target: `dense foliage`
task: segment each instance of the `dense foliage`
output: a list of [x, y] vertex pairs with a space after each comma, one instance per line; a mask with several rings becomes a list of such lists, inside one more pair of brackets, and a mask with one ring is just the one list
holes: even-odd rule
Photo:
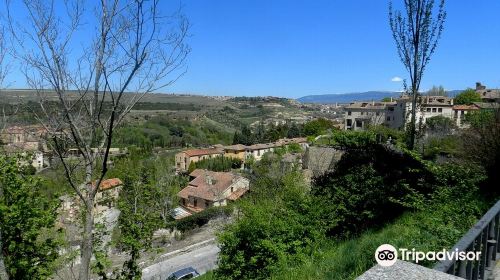
[[30, 175], [23, 174], [19, 168], [16, 159], [0, 156], [0, 221], [1, 253], [4, 259], [9, 279], [41, 279], [48, 278], [54, 271], [54, 264], [59, 255], [57, 250], [61, 244], [60, 239], [60, 230], [55, 230], [54, 225], [56, 220], [58, 201], [49, 199], [40, 194], [41, 182]]
[[233, 137], [233, 144], [238, 144], [249, 145], [261, 143], [265, 143], [277, 141], [278, 139], [285, 138], [291, 138], [300, 137], [304, 136], [304, 126], [294, 123], [287, 123], [275, 125], [273, 124], [264, 125], [264, 123], [260, 122], [253, 131], [247, 126], [243, 126], [240, 132], [236, 131]]
[[160, 157], [151, 157], [146, 153], [138, 152], [118, 161], [114, 169], [110, 172], [110, 176], [121, 178], [124, 184], [117, 202], [120, 213], [118, 224], [118, 230], [114, 235], [114, 242], [119, 249], [128, 253], [130, 257], [124, 264], [119, 276], [124, 279], [140, 279], [143, 270], [138, 266], [140, 253], [151, 248], [153, 232], [168, 225], [172, 220], [169, 213], [177, 204], [176, 193], [187, 183], [185, 178], [174, 174], [173, 164], [170, 158]]
[[205, 159], [195, 162], [191, 162], [188, 169], [189, 173], [196, 169], [204, 169], [219, 172], [225, 172], [230, 171], [233, 169], [237, 169], [241, 168], [242, 164], [242, 160], [241, 159], [223, 156], [219, 156]]
[[467, 89], [459, 94], [454, 98], [454, 103], [456, 104], [460, 104], [469, 105], [475, 102], [481, 102], [481, 97], [479, 93], [478, 93], [473, 89], [467, 88], [469, 89]]
[[488, 110], [470, 114], [468, 120], [471, 125], [469, 129], [465, 130], [461, 138], [465, 157], [473, 163], [482, 167], [487, 171], [488, 178], [485, 184], [483, 184], [483, 190], [488, 193], [497, 195], [500, 194], [500, 188], [498, 188], [498, 183], [500, 179], [500, 109]]
[[238, 205], [240, 213], [237, 214], [238, 219], [224, 230], [219, 237], [221, 251], [219, 259], [219, 267], [216, 273], [217, 277], [223, 279], [264, 279], [269, 276], [274, 266], [288, 256], [300, 258], [313, 252], [312, 245], [322, 236], [317, 219], [310, 219], [309, 213], [313, 213], [315, 205], [309, 196], [300, 171], [289, 166], [281, 165], [278, 155], [268, 153], [261, 162], [256, 163], [252, 180], [253, 189], [247, 200]]
[[113, 146], [118, 147], [125, 147], [134, 146], [146, 149], [151, 149], [155, 147], [165, 148], [174, 147], [197, 146], [204, 146], [212, 144], [227, 144], [231, 143], [232, 137], [232, 130], [229, 130], [217, 123], [207, 119], [195, 120], [175, 120], [167, 118], [158, 117], [154, 117], [140, 124], [129, 124], [118, 130], [114, 136], [114, 142]]
[[[441, 250], [454, 244], [458, 239], [488, 207], [488, 201], [479, 192], [479, 187], [485, 178], [482, 168], [451, 163], [442, 165], [422, 160], [420, 156], [397, 145], [384, 145], [388, 139], [400, 139], [401, 134], [378, 129], [365, 132], [337, 132], [333, 134], [334, 146], [343, 148], [345, 153], [333, 171], [313, 180], [310, 191], [300, 172], [282, 162], [279, 154], [267, 154], [261, 162], [255, 163], [250, 174], [252, 188], [249, 196], [238, 204], [238, 219], [220, 234], [221, 252], [219, 256], [219, 268], [210, 277], [217, 279], [318, 279], [352, 279], [373, 265], [372, 253], [379, 244], [387, 243], [386, 237], [397, 246], [416, 246], [429, 250]], [[365, 243], [366, 247], [356, 246], [356, 240]], [[323, 267], [315, 268], [314, 263], [319, 261]], [[395, 235], [396, 229], [401, 231], [400, 236]], [[376, 232], [381, 228], [386, 228], [380, 233]], [[332, 260], [324, 260], [325, 255]], [[342, 242], [348, 238], [353, 241]]]

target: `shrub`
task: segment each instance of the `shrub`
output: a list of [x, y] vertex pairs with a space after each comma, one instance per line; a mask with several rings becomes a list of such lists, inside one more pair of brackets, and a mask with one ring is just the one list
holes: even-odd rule
[[203, 211], [184, 218], [179, 220], [173, 221], [169, 223], [164, 227], [169, 228], [175, 228], [182, 232], [186, 232], [195, 228], [200, 227], [208, 223], [212, 219], [221, 216], [230, 216], [234, 208], [230, 205], [226, 206], [216, 207], [211, 207]]

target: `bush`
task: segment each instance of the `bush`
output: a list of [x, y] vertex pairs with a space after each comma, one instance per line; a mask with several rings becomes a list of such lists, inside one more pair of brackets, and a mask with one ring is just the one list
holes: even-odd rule
[[334, 171], [321, 176], [313, 180], [312, 193], [318, 200], [318, 204], [322, 204], [323, 217], [328, 235], [346, 238], [355, 235], [365, 230], [382, 224], [396, 217], [409, 205], [403, 205], [402, 200], [407, 204], [416, 197], [406, 197], [410, 194], [427, 197], [432, 191], [432, 185], [435, 179], [423, 162], [406, 153], [398, 153], [388, 149], [381, 145], [374, 145], [361, 150], [348, 150], [337, 164]]
[[197, 162], [192, 162], [189, 167], [189, 173], [196, 169], [206, 169], [212, 171], [220, 172], [224, 171], [225, 172], [230, 171], [233, 169], [240, 169], [242, 165], [242, 160], [237, 158], [228, 157], [222, 156], [218, 156], [213, 158], [204, 159]]
[[376, 134], [371, 131], [357, 131], [343, 130], [341, 131], [335, 131], [333, 134], [333, 141], [332, 146], [334, 146], [343, 149], [352, 149], [370, 146], [376, 143]]
[[182, 232], [186, 232], [195, 228], [200, 227], [208, 223], [212, 219], [221, 216], [230, 216], [234, 208], [230, 205], [226, 206], [216, 207], [211, 207], [203, 211], [184, 218], [179, 220], [173, 221], [168, 224], [164, 227], [173, 229], [174, 228]]

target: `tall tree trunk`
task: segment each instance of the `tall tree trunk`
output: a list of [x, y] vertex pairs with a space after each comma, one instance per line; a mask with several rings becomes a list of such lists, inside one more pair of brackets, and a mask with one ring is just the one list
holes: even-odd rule
[[9, 278], [6, 269], [4, 261], [3, 250], [2, 233], [0, 229], [0, 280], [8, 280]]
[[412, 107], [411, 112], [410, 131], [410, 138], [409, 145], [409, 149], [412, 150], [414, 149], [416, 134], [416, 109], [417, 101], [418, 95], [417, 97], [417, 92], [413, 89]]
[[79, 276], [79, 280], [88, 280], [90, 275], [90, 263], [92, 254], [93, 246], [93, 229], [94, 225], [93, 206], [93, 199], [90, 197], [89, 202], [90, 207], [86, 207], [85, 221], [82, 240], [80, 247], [81, 253], [81, 258]]

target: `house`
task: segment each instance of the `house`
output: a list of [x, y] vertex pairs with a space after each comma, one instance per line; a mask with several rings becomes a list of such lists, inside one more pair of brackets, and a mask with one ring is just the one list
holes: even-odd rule
[[235, 201], [247, 192], [249, 188], [249, 180], [239, 175], [229, 172], [215, 172], [201, 169], [197, 169], [190, 173], [192, 179], [185, 188], [178, 193], [178, 196], [181, 200], [180, 205], [192, 213], [199, 212], [213, 206], [226, 206], [228, 201]]
[[384, 125], [390, 127], [394, 127], [394, 123], [396, 118], [395, 114], [395, 110], [396, 102], [373, 102], [354, 102], [344, 108], [345, 114], [345, 121], [344, 126], [345, 130], [362, 130], [366, 129], [369, 125]]
[[247, 146], [240, 144], [235, 145], [227, 146], [223, 147], [224, 152], [224, 156], [230, 158], [235, 158], [244, 161], [246, 157], [246, 154]]
[[7, 144], [14, 145], [28, 145], [38, 147], [40, 141], [46, 133], [46, 130], [42, 126], [32, 125], [26, 126], [14, 126], [3, 129], [0, 133], [0, 142], [5, 145]]
[[[94, 204], [95, 214], [101, 214], [110, 210], [116, 206], [116, 202], [123, 185], [123, 182], [117, 178], [113, 178], [109, 179], [106, 179], [101, 182], [99, 189], [95, 197]], [[59, 214], [59, 223], [66, 224], [72, 224], [80, 218], [79, 210], [81, 210], [82, 202], [76, 195], [66, 195], [59, 197], [61, 204], [58, 210]], [[95, 182], [92, 183], [95, 187]]]
[[114, 207], [119, 196], [119, 192], [122, 190], [123, 182], [118, 178], [113, 178], [109, 179], [106, 179], [102, 181], [96, 194], [95, 199], [95, 210], [99, 213], [107, 209]]
[[481, 101], [485, 103], [500, 103], [500, 89], [488, 89], [483, 85], [479, 82], [477, 82], [476, 85], [476, 92], [480, 95], [482, 100]]
[[175, 155], [175, 165], [177, 172], [186, 172], [189, 168], [190, 164], [205, 159], [206, 159], [224, 155], [224, 150], [220, 148], [216, 147], [215, 148], [201, 149], [193, 149], [180, 152]]
[[297, 144], [304, 150], [308, 148], [309, 144], [306, 138], [284, 138], [278, 140], [275, 142], [260, 144], [256, 144], [252, 145], [246, 147], [246, 159], [253, 157], [256, 161], [261, 160], [263, 155], [268, 152], [273, 152], [277, 148], [290, 146], [288, 145], [293, 144]]
[[[416, 120], [417, 126], [420, 124], [425, 124], [426, 120], [431, 117], [440, 116], [446, 117], [452, 119], [453, 117], [453, 99], [445, 96], [420, 96], [417, 101]], [[403, 128], [405, 124], [409, 123], [411, 121], [412, 99], [410, 96], [404, 95], [396, 101], [395, 114], [395, 121], [394, 125], [397, 127]]]
[[474, 111], [480, 110], [480, 106], [473, 104], [471, 105], [455, 105], [452, 107], [453, 113], [453, 119], [455, 120], [457, 127], [464, 128], [468, 127], [468, 126], [464, 121], [466, 117], [466, 115]]
[[246, 152], [246, 158], [253, 158], [258, 161], [261, 160], [263, 155], [268, 152], [273, 152], [276, 147], [280, 147], [275, 143], [267, 143], [263, 144], [256, 144], [248, 146]]
[[45, 156], [48, 150], [43, 139], [47, 131], [42, 126], [32, 125], [26, 126], [14, 126], [3, 129], [0, 133], [0, 143], [4, 151], [8, 154], [15, 154], [30, 158], [25, 162], [31, 164], [36, 170], [40, 170], [49, 165], [48, 158]]

